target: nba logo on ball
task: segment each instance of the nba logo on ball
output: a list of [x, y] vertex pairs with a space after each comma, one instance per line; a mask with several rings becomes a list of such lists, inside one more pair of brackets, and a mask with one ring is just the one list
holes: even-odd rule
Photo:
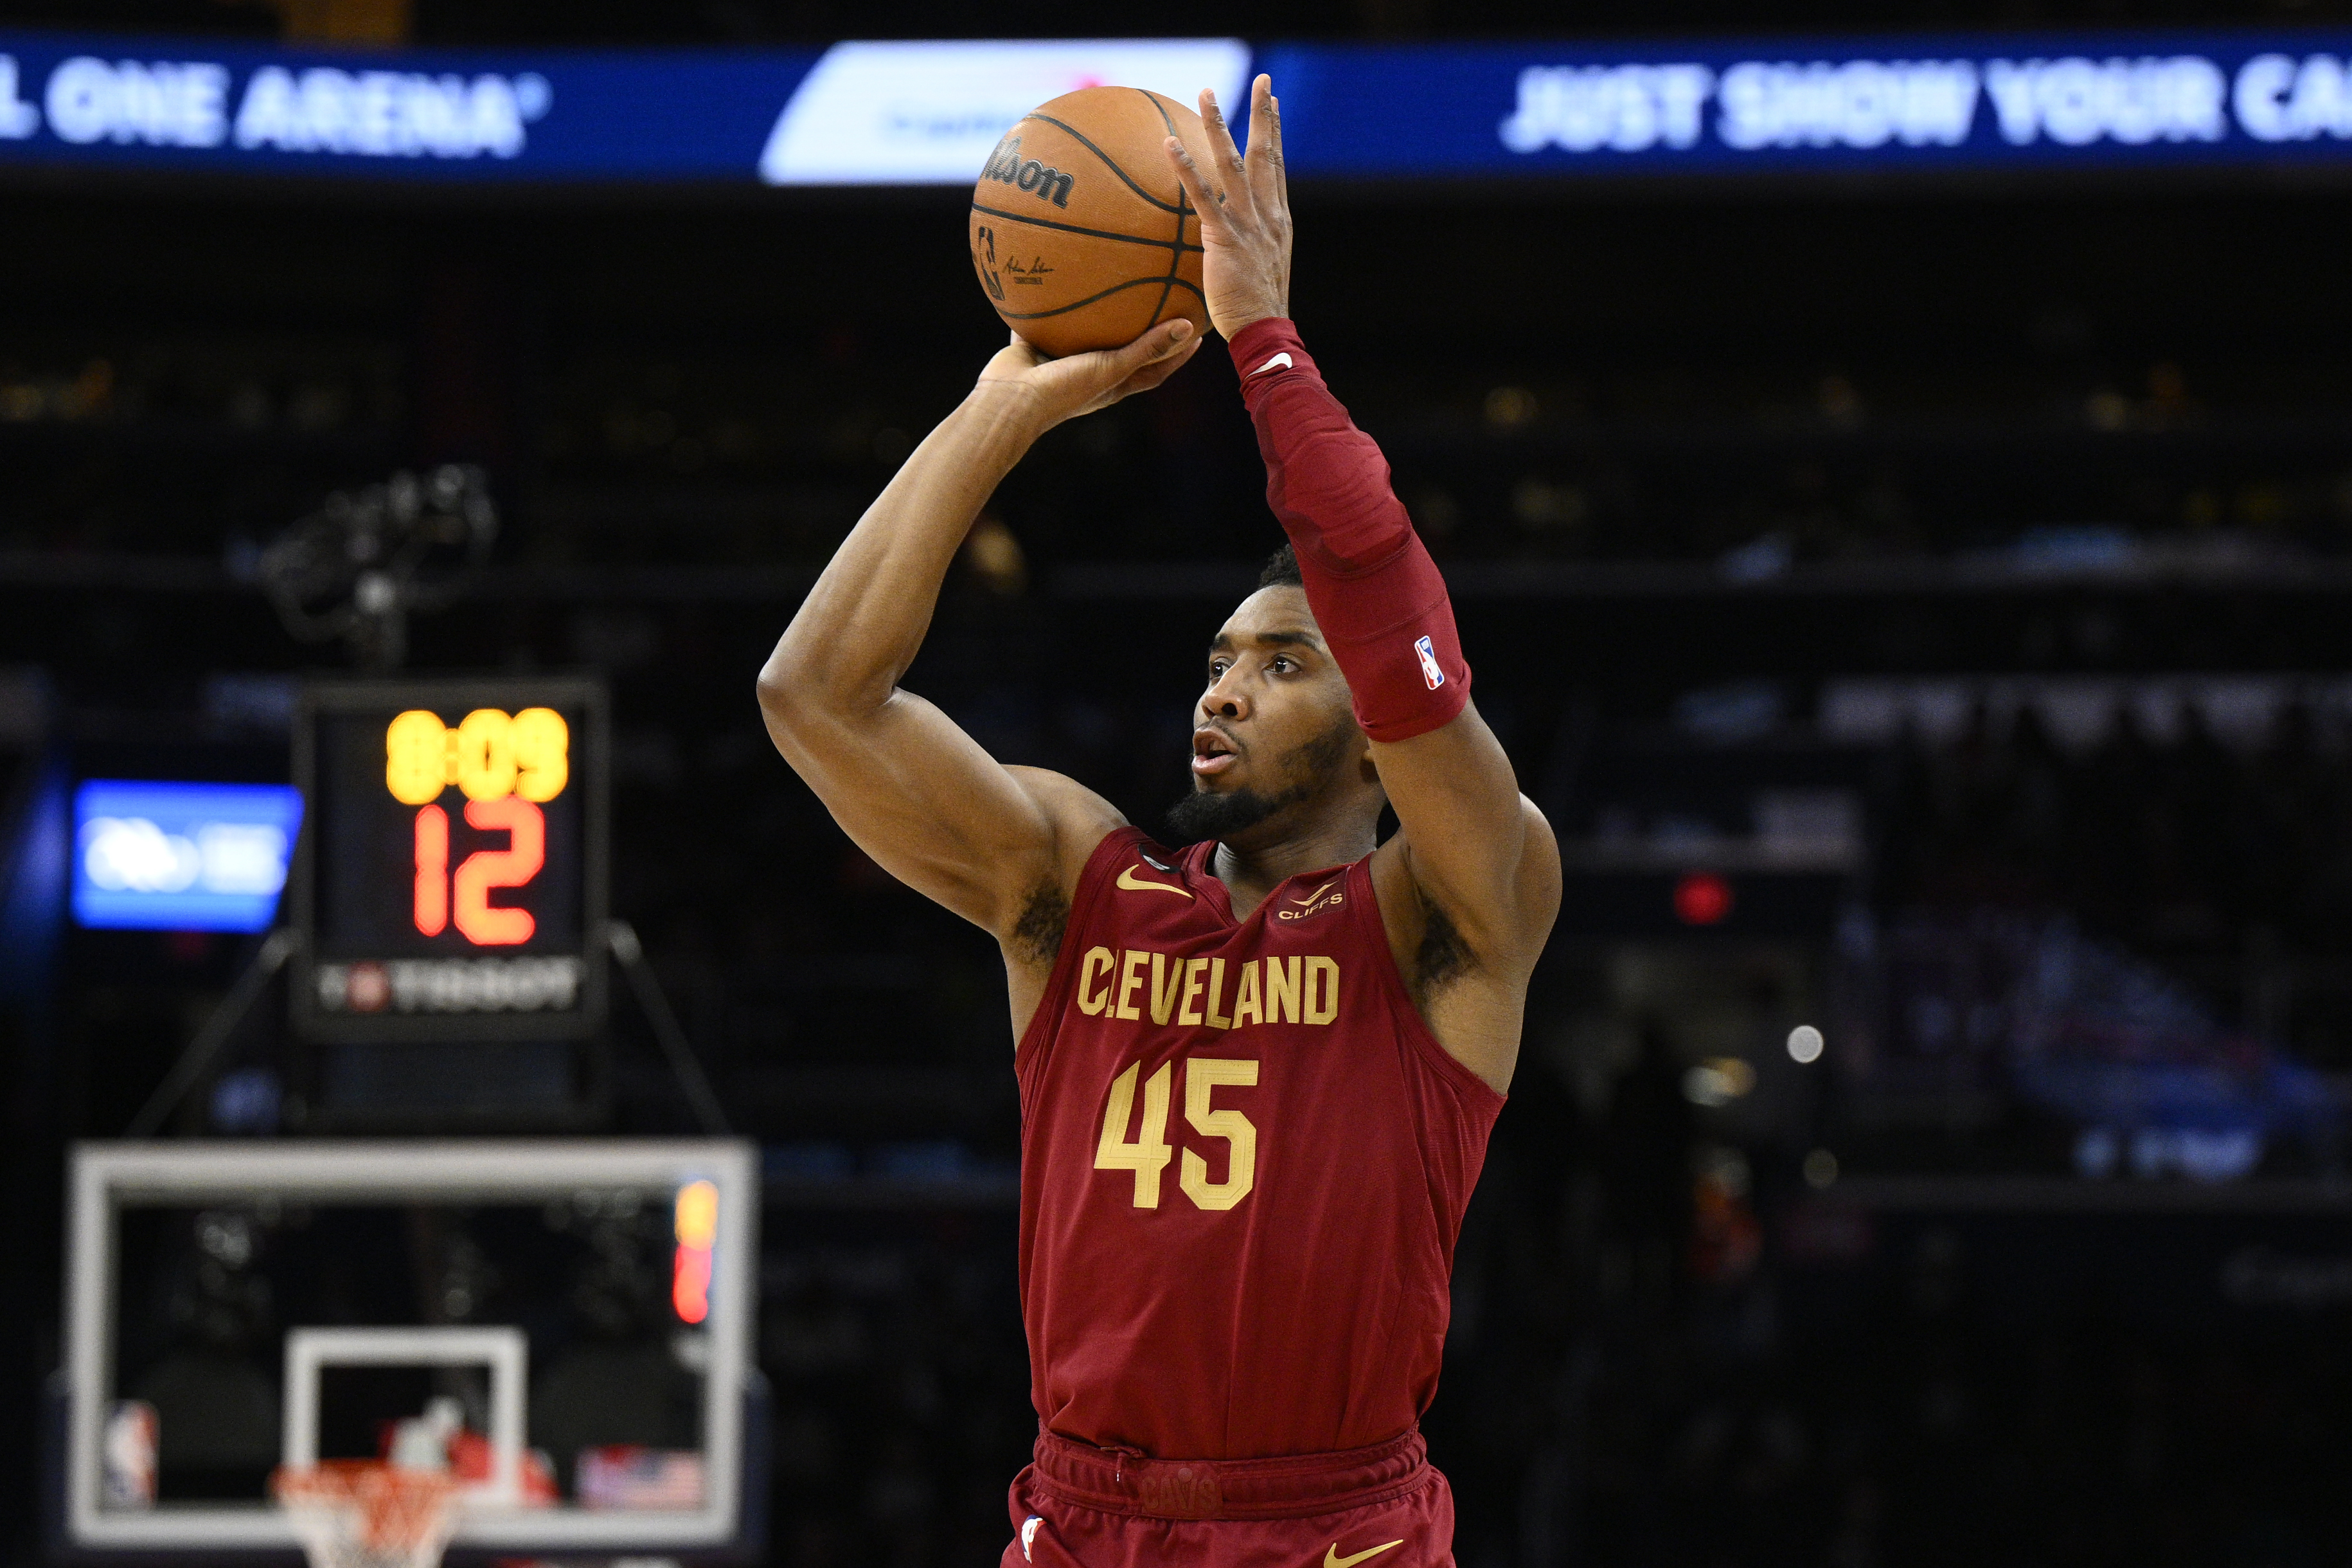
[[1426, 684], [1433, 691], [1444, 684], [1445, 677], [1434, 656], [1433, 639], [1428, 636], [1423, 636], [1414, 642], [1414, 649], [1418, 657]]

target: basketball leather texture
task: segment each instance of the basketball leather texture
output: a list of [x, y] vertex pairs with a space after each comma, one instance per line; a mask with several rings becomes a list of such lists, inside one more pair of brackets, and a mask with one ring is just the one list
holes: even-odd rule
[[1040, 106], [1006, 132], [975, 186], [970, 228], [972, 261], [991, 302], [1005, 322], [1037, 349], [1055, 356], [1125, 345], [1158, 321], [1183, 316], [1205, 329], [1199, 218], [1169, 164], [1163, 141], [1177, 134], [1203, 171], [1213, 169], [1200, 117], [1174, 100], [1139, 89], [1101, 85], [1066, 94]]

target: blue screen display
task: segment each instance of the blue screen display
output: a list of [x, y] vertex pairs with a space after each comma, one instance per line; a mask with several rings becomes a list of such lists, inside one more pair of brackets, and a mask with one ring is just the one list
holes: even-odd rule
[[761, 153], [784, 105], [820, 50], [540, 51], [526, 55], [436, 50], [360, 52], [287, 48], [205, 39], [105, 38], [0, 33], [0, 165], [15, 163], [265, 174], [442, 181], [755, 182]]
[[1003, 131], [1029, 108], [1080, 85], [1117, 81], [1191, 100], [1213, 86], [1241, 121], [1248, 71], [1269, 71], [1282, 100], [1290, 173], [1306, 181], [1591, 176], [2270, 168], [2352, 162], [2352, 30], [2315, 28], [1691, 39], [1683, 41], [1391, 45], [1255, 44], [1234, 38], [843, 42], [825, 48], [354, 52], [199, 40], [0, 33], [0, 172], [14, 164], [135, 168], [152, 175], [203, 173], [440, 182], [772, 186], [970, 184]]
[[75, 795], [72, 905], [77, 923], [90, 928], [258, 931], [272, 924], [303, 815], [300, 793], [291, 785], [91, 780], [81, 784]]
[[1659, 45], [1293, 46], [1260, 49], [1255, 65], [1272, 75], [1282, 101], [1288, 169], [1303, 177], [1377, 178], [1929, 172], [2286, 164], [2352, 161], [2352, 33], [2132, 33], [1700, 41]]

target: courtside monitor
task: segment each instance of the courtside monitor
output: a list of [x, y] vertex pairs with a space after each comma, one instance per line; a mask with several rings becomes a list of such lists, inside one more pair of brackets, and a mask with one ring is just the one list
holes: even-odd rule
[[756, 1302], [758, 1167], [751, 1145], [713, 1140], [665, 1142], [280, 1142], [226, 1145], [81, 1144], [73, 1153], [64, 1377], [52, 1415], [52, 1527], [67, 1555], [93, 1561], [298, 1563], [296, 1534], [268, 1493], [274, 1469], [322, 1460], [381, 1458], [429, 1426], [466, 1493], [450, 1561], [654, 1557], [728, 1561], [756, 1545], [763, 1479], [751, 1323]]
[[580, 679], [516, 677], [478, 679], [323, 682], [307, 688], [295, 731], [295, 773], [312, 818], [292, 878], [291, 921], [305, 939], [290, 990], [295, 1026], [309, 1039], [359, 1042], [584, 1037], [597, 1031], [604, 1007], [606, 708], [602, 686]]

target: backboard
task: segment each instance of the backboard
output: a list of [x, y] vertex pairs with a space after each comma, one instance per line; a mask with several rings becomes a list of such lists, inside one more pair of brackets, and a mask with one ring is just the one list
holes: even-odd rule
[[58, 1538], [72, 1555], [104, 1560], [293, 1559], [297, 1537], [268, 1497], [269, 1470], [320, 1458], [378, 1457], [430, 1406], [459, 1411], [484, 1481], [462, 1515], [451, 1557], [724, 1557], [745, 1549], [758, 1512], [751, 1344], [757, 1260], [757, 1160], [750, 1144], [713, 1142], [328, 1142], [209, 1145], [81, 1144], [73, 1156]]

